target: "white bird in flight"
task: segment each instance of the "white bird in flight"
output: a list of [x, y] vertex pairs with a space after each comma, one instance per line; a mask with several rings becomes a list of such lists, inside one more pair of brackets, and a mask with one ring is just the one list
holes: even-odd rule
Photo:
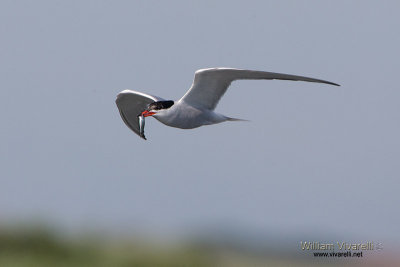
[[207, 69], [201, 69], [196, 71], [193, 83], [191, 87], [182, 98], [176, 101], [168, 100], [155, 96], [131, 90], [125, 90], [119, 93], [116, 100], [117, 107], [124, 122], [130, 129], [144, 139], [146, 139], [144, 133], [144, 118], [152, 116], [164, 124], [173, 127], [184, 129], [191, 129], [206, 125], [216, 124], [227, 121], [240, 121], [240, 119], [233, 118], [214, 112], [214, 110], [219, 101], [233, 81], [243, 79], [289, 80], [322, 83], [339, 86], [338, 84], [328, 81], [301, 76], [277, 73], [261, 71], [227, 68], [209, 68]]

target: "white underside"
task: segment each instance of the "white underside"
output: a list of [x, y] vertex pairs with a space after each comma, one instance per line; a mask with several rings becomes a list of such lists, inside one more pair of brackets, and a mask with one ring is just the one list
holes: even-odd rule
[[173, 127], [184, 129], [191, 129], [199, 127], [205, 125], [215, 124], [223, 122], [229, 120], [229, 118], [221, 114], [215, 112], [208, 109], [200, 108], [190, 105], [181, 100], [179, 100], [170, 108], [166, 110], [161, 110], [154, 115], [153, 117], [164, 124]]

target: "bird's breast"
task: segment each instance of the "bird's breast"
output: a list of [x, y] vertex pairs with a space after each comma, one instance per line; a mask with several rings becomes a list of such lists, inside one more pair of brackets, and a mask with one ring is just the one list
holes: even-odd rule
[[162, 112], [158, 113], [154, 117], [161, 122], [166, 125], [173, 127], [185, 129], [190, 129], [200, 127], [200, 126], [210, 124], [210, 115], [208, 110], [204, 110], [182, 103], [178, 102], [177, 105], [172, 106], [171, 108]]

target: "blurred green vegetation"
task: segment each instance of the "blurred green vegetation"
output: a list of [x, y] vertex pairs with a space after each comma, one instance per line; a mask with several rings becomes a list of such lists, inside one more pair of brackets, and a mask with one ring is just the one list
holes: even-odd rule
[[96, 266], [100, 267], [105, 266], [127, 267], [132, 266], [169, 266], [213, 266], [214, 261], [210, 255], [194, 248], [181, 248], [152, 244], [143, 241], [105, 239], [101, 237], [85, 236], [71, 238], [61, 237], [57, 235], [53, 232], [41, 227], [21, 228], [3, 228], [0, 228], [0, 266], [20, 267], [27, 266], [40, 266], [44, 267], [49, 266], [86, 266], [84, 267]]
[[[295, 258], [283, 258], [282, 255], [275, 257], [230, 250], [225, 247], [196, 242], [179, 243], [150, 241], [150, 239], [129, 237], [107, 237], [96, 234], [88, 234], [69, 236], [60, 236], [57, 231], [52, 231], [45, 227], [0, 227], [0, 267], [71, 267], [137, 267], [178, 267], [182, 266], [199, 267], [208, 266], [212, 267], [271, 266], [319, 266], [320, 262]], [[330, 266], [337, 266], [337, 262], [324, 262]], [[346, 263], [341, 261], [339, 267]]]

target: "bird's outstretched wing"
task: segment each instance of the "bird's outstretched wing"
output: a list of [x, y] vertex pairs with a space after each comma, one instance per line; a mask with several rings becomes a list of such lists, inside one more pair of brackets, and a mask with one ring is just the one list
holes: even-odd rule
[[160, 101], [165, 99], [154, 96], [131, 90], [124, 90], [117, 95], [116, 104], [119, 110], [121, 116], [126, 125], [134, 132], [143, 138], [145, 136], [141, 136], [140, 132], [138, 115], [146, 109], [147, 105], [156, 101]]
[[224, 94], [232, 81], [242, 79], [265, 79], [270, 80], [275, 79], [284, 80], [303, 81], [329, 84], [339, 86], [338, 84], [323, 80], [300, 76], [269, 72], [248, 70], [228, 68], [210, 68], [208, 69], [201, 69], [195, 72], [195, 75], [193, 83], [191, 87], [181, 99], [181, 100], [193, 105], [198, 106], [212, 110], [214, 110], [220, 99]]

